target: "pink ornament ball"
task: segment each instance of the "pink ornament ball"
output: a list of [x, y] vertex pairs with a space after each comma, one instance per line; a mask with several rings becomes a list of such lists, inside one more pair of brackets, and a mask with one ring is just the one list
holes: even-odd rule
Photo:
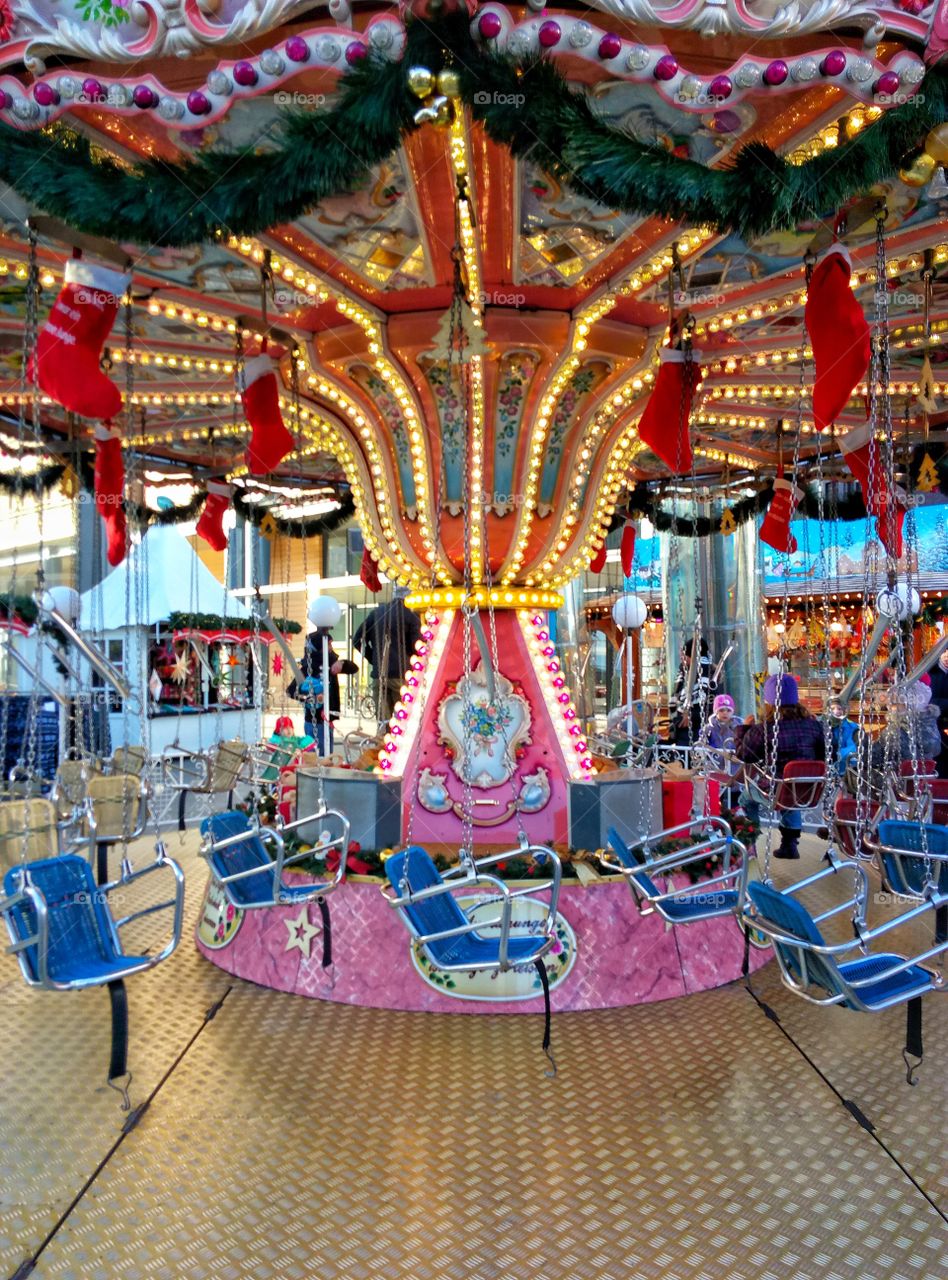
[[285, 46], [285, 51], [287, 58], [291, 61], [298, 63], [306, 62], [309, 57], [309, 47], [305, 39], [300, 36], [293, 36], [288, 39]]
[[363, 43], [359, 41], [353, 41], [346, 47], [345, 54], [346, 62], [350, 65], [356, 65], [365, 59], [368, 53], [367, 46]]
[[133, 99], [134, 105], [140, 109], [150, 109], [156, 106], [158, 101], [157, 95], [151, 87], [144, 85], [137, 85], [133, 92]]
[[251, 87], [257, 84], [258, 78], [257, 72], [254, 66], [248, 61], [240, 61], [235, 64], [233, 70], [233, 78], [235, 83], [243, 87]]
[[823, 75], [830, 76], [838, 76], [845, 70], [847, 63], [846, 54], [841, 50], [833, 50], [826, 54], [821, 63], [821, 71]]
[[602, 36], [598, 46], [598, 56], [603, 60], [609, 60], [615, 58], [621, 53], [622, 47], [622, 41], [618, 35], [611, 33], [607, 33]]
[[210, 113], [211, 109], [211, 103], [207, 96], [200, 90], [193, 90], [187, 96], [186, 103], [188, 111], [194, 115], [205, 115]]
[[731, 95], [733, 88], [731, 79], [726, 75], [721, 74], [713, 78], [709, 87], [710, 96], [714, 99], [721, 100], [727, 99]]
[[9, 110], [12, 106], [13, 99], [11, 95], [4, 90], [0, 90], [0, 110]]
[[84, 102], [99, 103], [104, 103], [107, 99], [107, 94], [105, 88], [99, 80], [93, 77], [90, 77], [83, 80], [82, 87], [82, 99]]
[[887, 71], [880, 76], [875, 85], [875, 93], [879, 95], [892, 95], [898, 92], [900, 85], [900, 79], [897, 73], [893, 71]]
[[33, 95], [36, 101], [40, 106], [49, 107], [57, 105], [60, 100], [60, 96], [57, 90], [47, 83], [42, 82], [35, 85], [33, 89]]
[[541, 47], [548, 48], [554, 47], [561, 39], [561, 29], [558, 23], [552, 20], [548, 20], [541, 24], [538, 33], [538, 41]]
[[766, 68], [763, 74], [764, 83], [772, 87], [776, 87], [782, 84], [786, 81], [789, 74], [789, 68], [785, 61], [779, 59], [770, 63]]
[[494, 39], [500, 34], [502, 27], [502, 23], [499, 15], [496, 12], [490, 11], [481, 15], [478, 25], [478, 29], [481, 36], [486, 39]]
[[665, 54], [657, 62], [653, 72], [654, 78], [660, 81], [669, 81], [675, 77], [679, 69], [679, 65], [676, 58], [670, 54]]

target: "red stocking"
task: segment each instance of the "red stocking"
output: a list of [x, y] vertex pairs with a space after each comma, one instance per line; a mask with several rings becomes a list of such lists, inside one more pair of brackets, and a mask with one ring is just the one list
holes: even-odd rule
[[360, 575], [360, 579], [370, 592], [376, 593], [381, 590], [381, 581], [379, 577], [377, 565], [366, 546], [364, 547]]
[[784, 478], [781, 470], [774, 482], [774, 493], [760, 528], [760, 540], [779, 552], [791, 554], [797, 550], [797, 541], [791, 531], [791, 520], [797, 504], [803, 496], [802, 491], [794, 486], [792, 482]]
[[223, 516], [229, 507], [233, 486], [215, 481], [207, 481], [207, 499], [202, 513], [196, 527], [196, 533], [216, 551], [224, 551], [228, 544], [228, 537], [223, 528]]
[[607, 557], [607, 549], [604, 541], [591, 560], [589, 566], [589, 571], [597, 574], [601, 572], [605, 566]]
[[621, 537], [620, 550], [620, 559], [624, 578], [631, 578], [633, 565], [636, 534], [635, 527], [631, 521], [626, 521]]
[[267, 354], [262, 354], [244, 364], [244, 385], [241, 395], [244, 411], [251, 428], [251, 437], [247, 454], [248, 469], [255, 475], [265, 475], [272, 471], [295, 448], [294, 439], [284, 424], [280, 410], [276, 366]]
[[41, 390], [67, 410], [86, 418], [108, 420], [120, 413], [121, 397], [118, 387], [99, 369], [101, 354], [116, 317], [119, 305], [131, 278], [122, 273], [74, 259], [66, 263], [63, 286], [45, 324], [38, 334], [35, 358], [30, 360], [29, 371]]
[[860, 484], [867, 512], [875, 517], [878, 535], [889, 555], [897, 559], [903, 554], [902, 532], [905, 513], [905, 494], [897, 485], [890, 489], [877, 443], [872, 434], [869, 424], [852, 430], [839, 441], [848, 467]]
[[124, 475], [124, 463], [120, 438], [107, 426], [95, 426], [94, 502], [104, 522], [107, 536], [107, 561], [113, 568], [124, 560], [126, 549], [126, 521], [123, 503]]
[[702, 373], [697, 361], [701, 353], [693, 350], [690, 377], [686, 377], [685, 352], [667, 346], [660, 351], [661, 367], [638, 427], [639, 438], [676, 474], [681, 474], [691, 469], [692, 453], [689, 429], [691, 406], [695, 391], [700, 384]]
[[804, 319], [814, 355], [815, 377], [813, 396], [814, 421], [818, 430], [823, 430], [836, 421], [860, 380], [865, 376], [870, 361], [870, 331], [861, 307], [850, 286], [852, 266], [848, 252], [839, 244], [831, 247], [814, 268], [808, 288]]

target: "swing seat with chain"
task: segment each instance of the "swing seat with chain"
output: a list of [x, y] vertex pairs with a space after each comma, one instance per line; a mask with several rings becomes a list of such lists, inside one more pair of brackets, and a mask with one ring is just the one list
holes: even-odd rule
[[[700, 818], [657, 833], [630, 847], [613, 826], [608, 833], [612, 856], [608, 853], [600, 859], [605, 868], [624, 875], [641, 914], [656, 912], [670, 924], [682, 924], [736, 914], [745, 891], [748, 871], [748, 855], [744, 846], [734, 838], [727, 823], [717, 818]], [[688, 888], [661, 889], [652, 876], [670, 877], [690, 863], [717, 858], [722, 860], [721, 873]], [[649, 857], [652, 846], [677, 838], [689, 841], [685, 848], [657, 857]]]
[[185, 831], [187, 802], [189, 795], [200, 796], [207, 806], [215, 795], [228, 795], [228, 807], [232, 804], [233, 791], [241, 780], [244, 768], [250, 757], [250, 747], [239, 738], [220, 742], [205, 752], [192, 751], [177, 745], [168, 748], [162, 758], [161, 766], [162, 782], [165, 789], [178, 793], [178, 828]]
[[[883, 814], [883, 806], [866, 798], [861, 802], [855, 797], [839, 793], [834, 800], [832, 827], [834, 840], [845, 857], [852, 860], [871, 859], [871, 852], [866, 842]], [[863, 830], [862, 841], [859, 836], [860, 824]]]
[[[307, 902], [323, 898], [345, 880], [350, 827], [348, 819], [339, 811], [323, 806], [316, 812], [279, 827], [267, 827], [257, 824], [241, 811], [227, 811], [207, 817], [201, 824], [203, 840], [200, 852], [207, 861], [212, 879], [233, 907], [244, 910]], [[334, 851], [338, 854], [338, 866], [332, 880], [289, 883], [284, 878], [284, 870], [306, 860], [325, 858]], [[327, 823], [315, 845], [303, 851], [287, 854], [285, 834], [311, 823]]]
[[[868, 952], [869, 944], [893, 929], [948, 907], [948, 895], [934, 893], [925, 901], [898, 916], [868, 930], [863, 923], [868, 897], [868, 879], [864, 866], [854, 862], [839, 862], [782, 892], [763, 882], [749, 884], [742, 912], [743, 925], [768, 937], [774, 946], [783, 984], [797, 995], [815, 1005], [836, 1005], [862, 1012], [874, 1013], [902, 1004], [907, 1004], [906, 1040], [903, 1055], [907, 1068], [907, 1083], [914, 1084], [914, 1072], [922, 1062], [922, 995], [943, 988], [943, 974], [924, 965], [948, 949], [948, 940], [937, 940], [934, 945], [911, 957], [894, 952]], [[801, 890], [824, 877], [852, 871], [857, 886], [852, 897], [816, 918], [794, 896]], [[853, 907], [856, 937], [834, 944], [827, 944], [818, 926], [824, 919]], [[865, 954], [851, 960], [843, 958], [858, 948]]]
[[893, 893], [919, 898], [928, 896], [931, 891], [928, 884], [930, 878], [937, 893], [943, 896], [948, 895], [948, 827], [891, 819], [885, 819], [879, 823], [875, 842], [869, 846], [876, 854], [884, 881]]
[[772, 794], [774, 812], [804, 811], [816, 808], [821, 804], [826, 783], [826, 764], [822, 761], [806, 759], [787, 762], [780, 777], [775, 779], [762, 769], [755, 766], [745, 766], [744, 779], [754, 798], [769, 807]]

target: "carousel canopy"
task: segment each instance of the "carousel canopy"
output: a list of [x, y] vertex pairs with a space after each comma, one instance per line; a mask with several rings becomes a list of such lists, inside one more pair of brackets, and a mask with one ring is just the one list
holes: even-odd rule
[[148, 530], [140, 544], [132, 547], [127, 558], [98, 585], [81, 595], [80, 625], [84, 628], [112, 630], [128, 626], [149, 626], [165, 621], [174, 613], [221, 614], [250, 621], [251, 611], [235, 597], [223, 591], [220, 583], [202, 562], [187, 540], [172, 527], [155, 527]]
[[[948, 204], [944, 9], [926, 0], [858, 0], [785, 6], [733, 0], [666, 7], [611, 0], [583, 6], [333, 3], [329, 12], [297, 0], [222, 0], [185, 6], [75, 5], [3, 0], [0, 27], [0, 178], [11, 186], [2, 199], [0, 269], [6, 280], [0, 339], [0, 403], [14, 416], [22, 399], [29, 217], [38, 240], [39, 322], [50, 311], [71, 252], [132, 274], [128, 328], [119, 317], [109, 345], [110, 374], [125, 398], [125, 448], [168, 480], [225, 478], [256, 519], [334, 496], [355, 506], [371, 555], [397, 581], [457, 584], [468, 543], [474, 580], [556, 588], [583, 567], [637, 484], [668, 485], [672, 469], [637, 434], [671, 318], [689, 313], [704, 375], [693, 402], [694, 484], [739, 480], [745, 491], [766, 491], [783, 456], [848, 479], [837, 438], [866, 422], [869, 371], [855, 381], [833, 427], [821, 435], [812, 400], [812, 351], [802, 323], [808, 288], [804, 259], [839, 238], [850, 254], [852, 295], [870, 320], [884, 297], [893, 414], [905, 443], [940, 439], [943, 337], [948, 331]], [[263, 479], [247, 472], [247, 418], [233, 379], [265, 347], [277, 363], [281, 411], [297, 446]], [[91, 431], [46, 396], [38, 407], [51, 454], [65, 460]], [[881, 222], [889, 254], [879, 281], [875, 231]]]

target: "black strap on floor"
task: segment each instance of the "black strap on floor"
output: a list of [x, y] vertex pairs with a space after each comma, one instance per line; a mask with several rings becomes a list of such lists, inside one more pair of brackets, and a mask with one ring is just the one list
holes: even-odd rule
[[109, 880], [108, 862], [109, 846], [107, 842], [97, 842], [96, 847], [96, 878], [97, 884], [102, 885], [107, 884]]
[[[918, 996], [908, 1000], [906, 1011], [906, 1037], [903, 1055], [907, 1070], [906, 1078], [909, 1085], [915, 1085], [919, 1082], [914, 1079], [914, 1073], [921, 1065], [923, 1058], [923, 1046], [922, 1025], [923, 1021], [922, 998]], [[918, 1059], [913, 1064], [911, 1058]]]
[[750, 929], [745, 925], [742, 930], [744, 935], [744, 943], [742, 963], [742, 978], [746, 981], [749, 975]]
[[[108, 1082], [122, 1094], [125, 1104], [124, 1109], [128, 1109], [127, 1075], [128, 1027], [128, 1003], [125, 985], [123, 979], [117, 979], [107, 983], [111, 1007], [111, 1054], [108, 1078]], [[112, 1083], [122, 1079], [122, 1086]]]
[[186, 828], [186, 806], [188, 793], [187, 789], [183, 789], [180, 794], [178, 809], [178, 831], [183, 832]]
[[948, 940], [948, 906], [936, 907], [935, 922], [935, 943], [938, 945]]
[[322, 967], [326, 968], [332, 965], [332, 942], [330, 912], [328, 903], [324, 897], [318, 897], [317, 902], [322, 919], [323, 933]]
[[544, 1034], [542, 1044], [542, 1049], [551, 1062], [552, 1070], [546, 1074], [551, 1077], [556, 1075], [557, 1067], [551, 1049], [551, 1008], [549, 980], [545, 964], [541, 956], [533, 961], [539, 976], [544, 998]]

